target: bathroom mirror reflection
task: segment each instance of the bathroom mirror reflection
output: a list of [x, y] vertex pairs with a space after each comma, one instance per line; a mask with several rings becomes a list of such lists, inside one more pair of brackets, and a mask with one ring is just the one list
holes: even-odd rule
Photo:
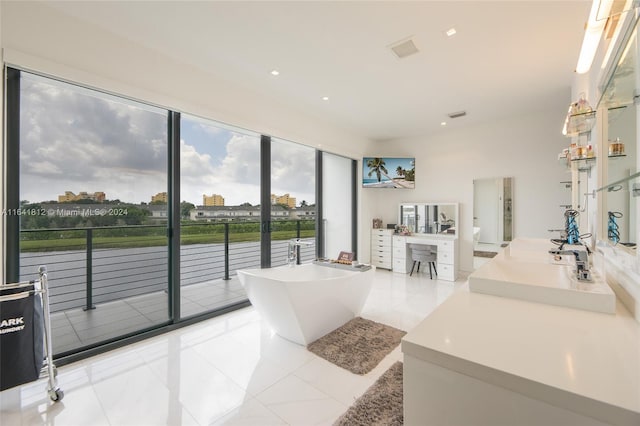
[[399, 215], [398, 220], [399, 224], [407, 226], [409, 232], [413, 233], [440, 234], [455, 235], [457, 222], [457, 204], [453, 203], [402, 203], [399, 207]]
[[612, 244], [618, 247], [635, 248], [637, 243], [637, 220], [638, 198], [634, 196], [634, 186], [638, 186], [638, 179], [628, 179], [638, 172], [637, 141], [638, 135], [638, 108], [636, 104], [640, 84], [638, 68], [638, 52], [640, 47], [638, 41], [638, 17], [634, 24], [630, 27], [626, 43], [616, 55], [616, 63], [609, 80], [604, 88], [599, 107], [606, 110], [607, 128], [607, 140], [603, 152], [598, 155], [606, 161], [605, 185], [602, 189], [604, 196], [605, 209], [603, 209], [601, 218], [604, 224], [603, 235], [598, 238], [606, 239]]
[[493, 257], [507, 241], [511, 241], [513, 237], [512, 226], [512, 212], [513, 202], [511, 177], [499, 177], [495, 178], [476, 179], [473, 181], [474, 189], [473, 230], [474, 254], [474, 264], [483, 262], [476, 262], [476, 258], [484, 259]]
[[614, 110], [609, 110], [608, 119], [608, 131], [609, 145], [616, 144], [624, 146], [624, 151], [614, 147], [609, 150], [607, 158], [607, 183], [621, 182], [609, 186], [606, 190], [606, 208], [604, 220], [606, 224], [607, 238], [611, 243], [628, 247], [636, 247], [636, 234], [637, 220], [636, 201], [633, 195], [633, 181], [623, 181], [636, 172], [636, 143], [635, 145], [637, 107], [631, 104], [623, 107], [619, 107]]

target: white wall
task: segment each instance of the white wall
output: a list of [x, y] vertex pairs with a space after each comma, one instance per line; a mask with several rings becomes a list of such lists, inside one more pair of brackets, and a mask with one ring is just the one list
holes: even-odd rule
[[504, 106], [515, 110], [517, 115], [481, 125], [456, 129], [452, 128], [433, 135], [385, 142], [371, 142], [366, 156], [412, 156], [416, 158], [416, 190], [384, 189], [361, 189], [361, 204], [362, 248], [363, 258], [368, 258], [370, 253], [367, 230], [373, 218], [380, 217], [384, 223], [397, 223], [397, 205], [401, 202], [460, 202], [460, 261], [462, 270], [471, 271], [473, 267], [473, 242], [472, 238], [473, 216], [473, 180], [481, 178], [513, 177], [513, 216], [514, 238], [521, 237], [549, 238], [553, 236], [546, 230], [563, 228], [563, 209], [559, 205], [566, 203], [567, 195], [559, 182], [567, 179], [567, 171], [557, 162], [557, 155], [567, 144], [567, 139], [560, 133], [570, 98], [569, 85], [566, 90], [558, 93], [543, 111], [517, 112], [522, 106]]

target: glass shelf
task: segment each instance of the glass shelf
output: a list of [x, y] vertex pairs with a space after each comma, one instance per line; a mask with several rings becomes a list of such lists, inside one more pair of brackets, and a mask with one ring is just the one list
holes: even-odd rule
[[565, 126], [563, 130], [563, 134], [568, 137], [575, 136], [586, 133], [590, 132], [592, 128], [596, 121], [596, 111], [589, 111], [587, 112], [579, 113], [577, 114], [567, 115], [565, 122]]
[[596, 157], [589, 157], [585, 158], [579, 158], [571, 159], [571, 164], [575, 163], [579, 172], [590, 172], [590, 171], [593, 167], [594, 166], [596, 161]]
[[624, 113], [626, 108], [627, 108], [627, 105], [620, 105], [622, 106], [617, 106], [609, 107], [608, 110], [608, 120], [609, 124], [615, 123], [623, 114]]
[[557, 161], [561, 164], [565, 166], [568, 166], [569, 164], [568, 153], [562, 152], [558, 154]]
[[[625, 183], [629, 182], [635, 179], [640, 177], [640, 172], [637, 172], [627, 177], [610, 183], [596, 190], [596, 192], [606, 191], [610, 192], [613, 191], [617, 191], [623, 188]], [[633, 196], [640, 196], [640, 184], [634, 184], [631, 190], [633, 192]]]

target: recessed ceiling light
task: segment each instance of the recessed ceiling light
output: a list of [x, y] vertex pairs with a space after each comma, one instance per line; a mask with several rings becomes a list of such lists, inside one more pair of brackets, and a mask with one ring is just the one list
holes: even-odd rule
[[277, 76], [281, 73], [279, 71], [274, 69], [274, 70], [271, 71], [271, 75], [276, 76]]
[[327, 101], [329, 100], [329, 97], [328, 96], [324, 96], [323, 98], [322, 96], [322, 100]]
[[445, 34], [449, 37], [450, 37], [456, 34], [457, 32], [455, 28], [453, 27], [452, 27], [445, 31]]
[[443, 122], [440, 123], [441, 126], [446, 126], [447, 124], [447, 123], [443, 121]]

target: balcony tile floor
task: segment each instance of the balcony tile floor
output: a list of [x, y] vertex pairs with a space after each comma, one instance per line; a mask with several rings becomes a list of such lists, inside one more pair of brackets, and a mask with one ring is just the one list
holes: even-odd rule
[[[167, 292], [156, 292], [96, 305], [96, 309], [86, 310], [79, 308], [53, 313], [51, 319], [54, 355], [103, 341], [107, 339], [138, 331], [167, 321], [168, 297]], [[246, 300], [246, 294], [236, 277], [228, 281], [218, 280], [181, 287], [181, 316], [187, 317], [228, 306]]]

